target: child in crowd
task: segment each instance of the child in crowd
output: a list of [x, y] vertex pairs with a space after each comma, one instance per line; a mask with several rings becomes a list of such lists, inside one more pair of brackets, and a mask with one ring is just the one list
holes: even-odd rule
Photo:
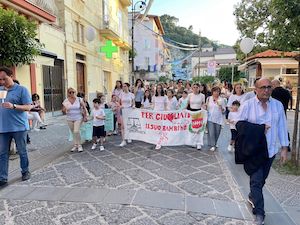
[[94, 108], [92, 112], [93, 122], [93, 144], [91, 149], [93, 150], [96, 149], [97, 145], [97, 141], [100, 137], [100, 151], [101, 151], [105, 150], [103, 144], [105, 136], [105, 114], [104, 109], [100, 107], [101, 103], [101, 100], [97, 98], [93, 100], [93, 102]]
[[167, 111], [174, 110], [176, 110], [178, 105], [178, 103], [177, 99], [174, 95], [174, 91], [172, 89], [168, 89], [167, 92], [167, 108], [166, 106]]
[[178, 105], [180, 110], [186, 109], [188, 104], [188, 91], [186, 90], [184, 90], [182, 96], [179, 100]]
[[231, 139], [230, 143], [228, 147], [228, 151], [231, 152], [235, 151], [234, 150], [234, 147], [235, 141], [237, 134], [236, 126], [235, 126], [238, 120], [238, 114], [239, 114], [238, 110], [240, 106], [240, 102], [236, 100], [236, 101], [233, 102], [228, 117], [228, 121], [230, 125], [231, 135]]
[[109, 102], [109, 106], [112, 110], [114, 115], [114, 129], [113, 134], [116, 135], [118, 134], [117, 127], [117, 118], [119, 111], [120, 103], [119, 105], [118, 97], [116, 95], [112, 95], [112, 98], [110, 104]]
[[142, 100], [142, 108], [147, 109], [151, 109], [152, 107], [152, 99], [151, 94], [149, 90], [145, 90], [144, 96]]

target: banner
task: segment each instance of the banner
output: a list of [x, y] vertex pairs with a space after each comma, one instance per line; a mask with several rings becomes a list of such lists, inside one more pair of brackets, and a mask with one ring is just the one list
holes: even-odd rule
[[203, 145], [203, 138], [207, 121], [207, 111], [203, 110], [194, 112], [186, 110], [168, 111], [157, 111], [141, 109], [123, 109], [122, 113], [123, 117], [125, 135], [125, 139], [138, 140], [157, 145], [165, 146], [188, 145], [195, 145], [198, 143]]

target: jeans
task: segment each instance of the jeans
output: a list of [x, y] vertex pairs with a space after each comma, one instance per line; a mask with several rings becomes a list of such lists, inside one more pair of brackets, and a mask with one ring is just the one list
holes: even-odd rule
[[218, 139], [220, 135], [221, 129], [221, 125], [216, 123], [214, 123], [210, 121], [207, 122], [208, 136], [208, 145], [211, 147], [215, 147], [217, 144]]
[[253, 214], [256, 214], [264, 216], [265, 215], [264, 206], [263, 187], [267, 178], [269, 174], [270, 169], [275, 156], [272, 156], [274, 157], [267, 159], [269, 160], [265, 162], [265, 164], [261, 166], [258, 170], [251, 175], [250, 176], [250, 191], [249, 198], [253, 201], [254, 205]]
[[11, 140], [14, 139], [16, 144], [16, 146], [20, 159], [20, 165], [22, 174], [28, 172], [29, 170], [29, 163], [26, 146], [27, 136], [27, 131], [19, 131], [21, 132], [16, 132], [0, 133], [0, 180], [3, 181], [7, 181], [8, 175], [8, 174], [9, 152]]

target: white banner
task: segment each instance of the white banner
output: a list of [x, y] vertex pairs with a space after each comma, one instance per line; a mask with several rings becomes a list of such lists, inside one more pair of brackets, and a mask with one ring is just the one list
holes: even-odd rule
[[203, 138], [207, 121], [207, 111], [203, 110], [194, 112], [186, 110], [168, 111], [158, 111], [139, 109], [123, 109], [122, 113], [123, 117], [125, 135], [125, 139], [138, 140], [157, 145], [165, 146], [188, 145], [195, 145], [198, 143], [203, 145]]

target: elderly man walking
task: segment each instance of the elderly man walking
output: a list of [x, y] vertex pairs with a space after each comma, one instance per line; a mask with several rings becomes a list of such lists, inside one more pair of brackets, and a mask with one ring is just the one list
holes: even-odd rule
[[4, 67], [0, 67], [0, 90], [7, 91], [7, 95], [3, 103], [0, 104], [0, 187], [7, 185], [8, 173], [9, 151], [11, 140], [14, 139], [16, 143], [17, 150], [20, 157], [20, 164], [22, 176], [23, 181], [30, 179], [29, 163], [26, 146], [26, 138], [29, 127], [26, 111], [28, 111], [32, 108], [31, 101], [31, 97], [28, 91], [25, 87], [19, 85], [14, 82], [12, 77], [13, 73], [9, 68]]
[[286, 117], [282, 103], [275, 99], [270, 97], [272, 92], [272, 86], [271, 81], [265, 78], [262, 78], [257, 81], [255, 89], [256, 97], [250, 99], [243, 104], [240, 111], [240, 119], [255, 124], [265, 124], [265, 134], [268, 153], [268, 159], [253, 172], [250, 175], [250, 192], [248, 202], [253, 206], [253, 213], [256, 217], [255, 224], [260, 225], [264, 224], [265, 213], [264, 208], [263, 188], [271, 167], [273, 161], [279, 149], [278, 143], [280, 143], [281, 149], [281, 161], [285, 162], [287, 158], [287, 152], [289, 144]]

